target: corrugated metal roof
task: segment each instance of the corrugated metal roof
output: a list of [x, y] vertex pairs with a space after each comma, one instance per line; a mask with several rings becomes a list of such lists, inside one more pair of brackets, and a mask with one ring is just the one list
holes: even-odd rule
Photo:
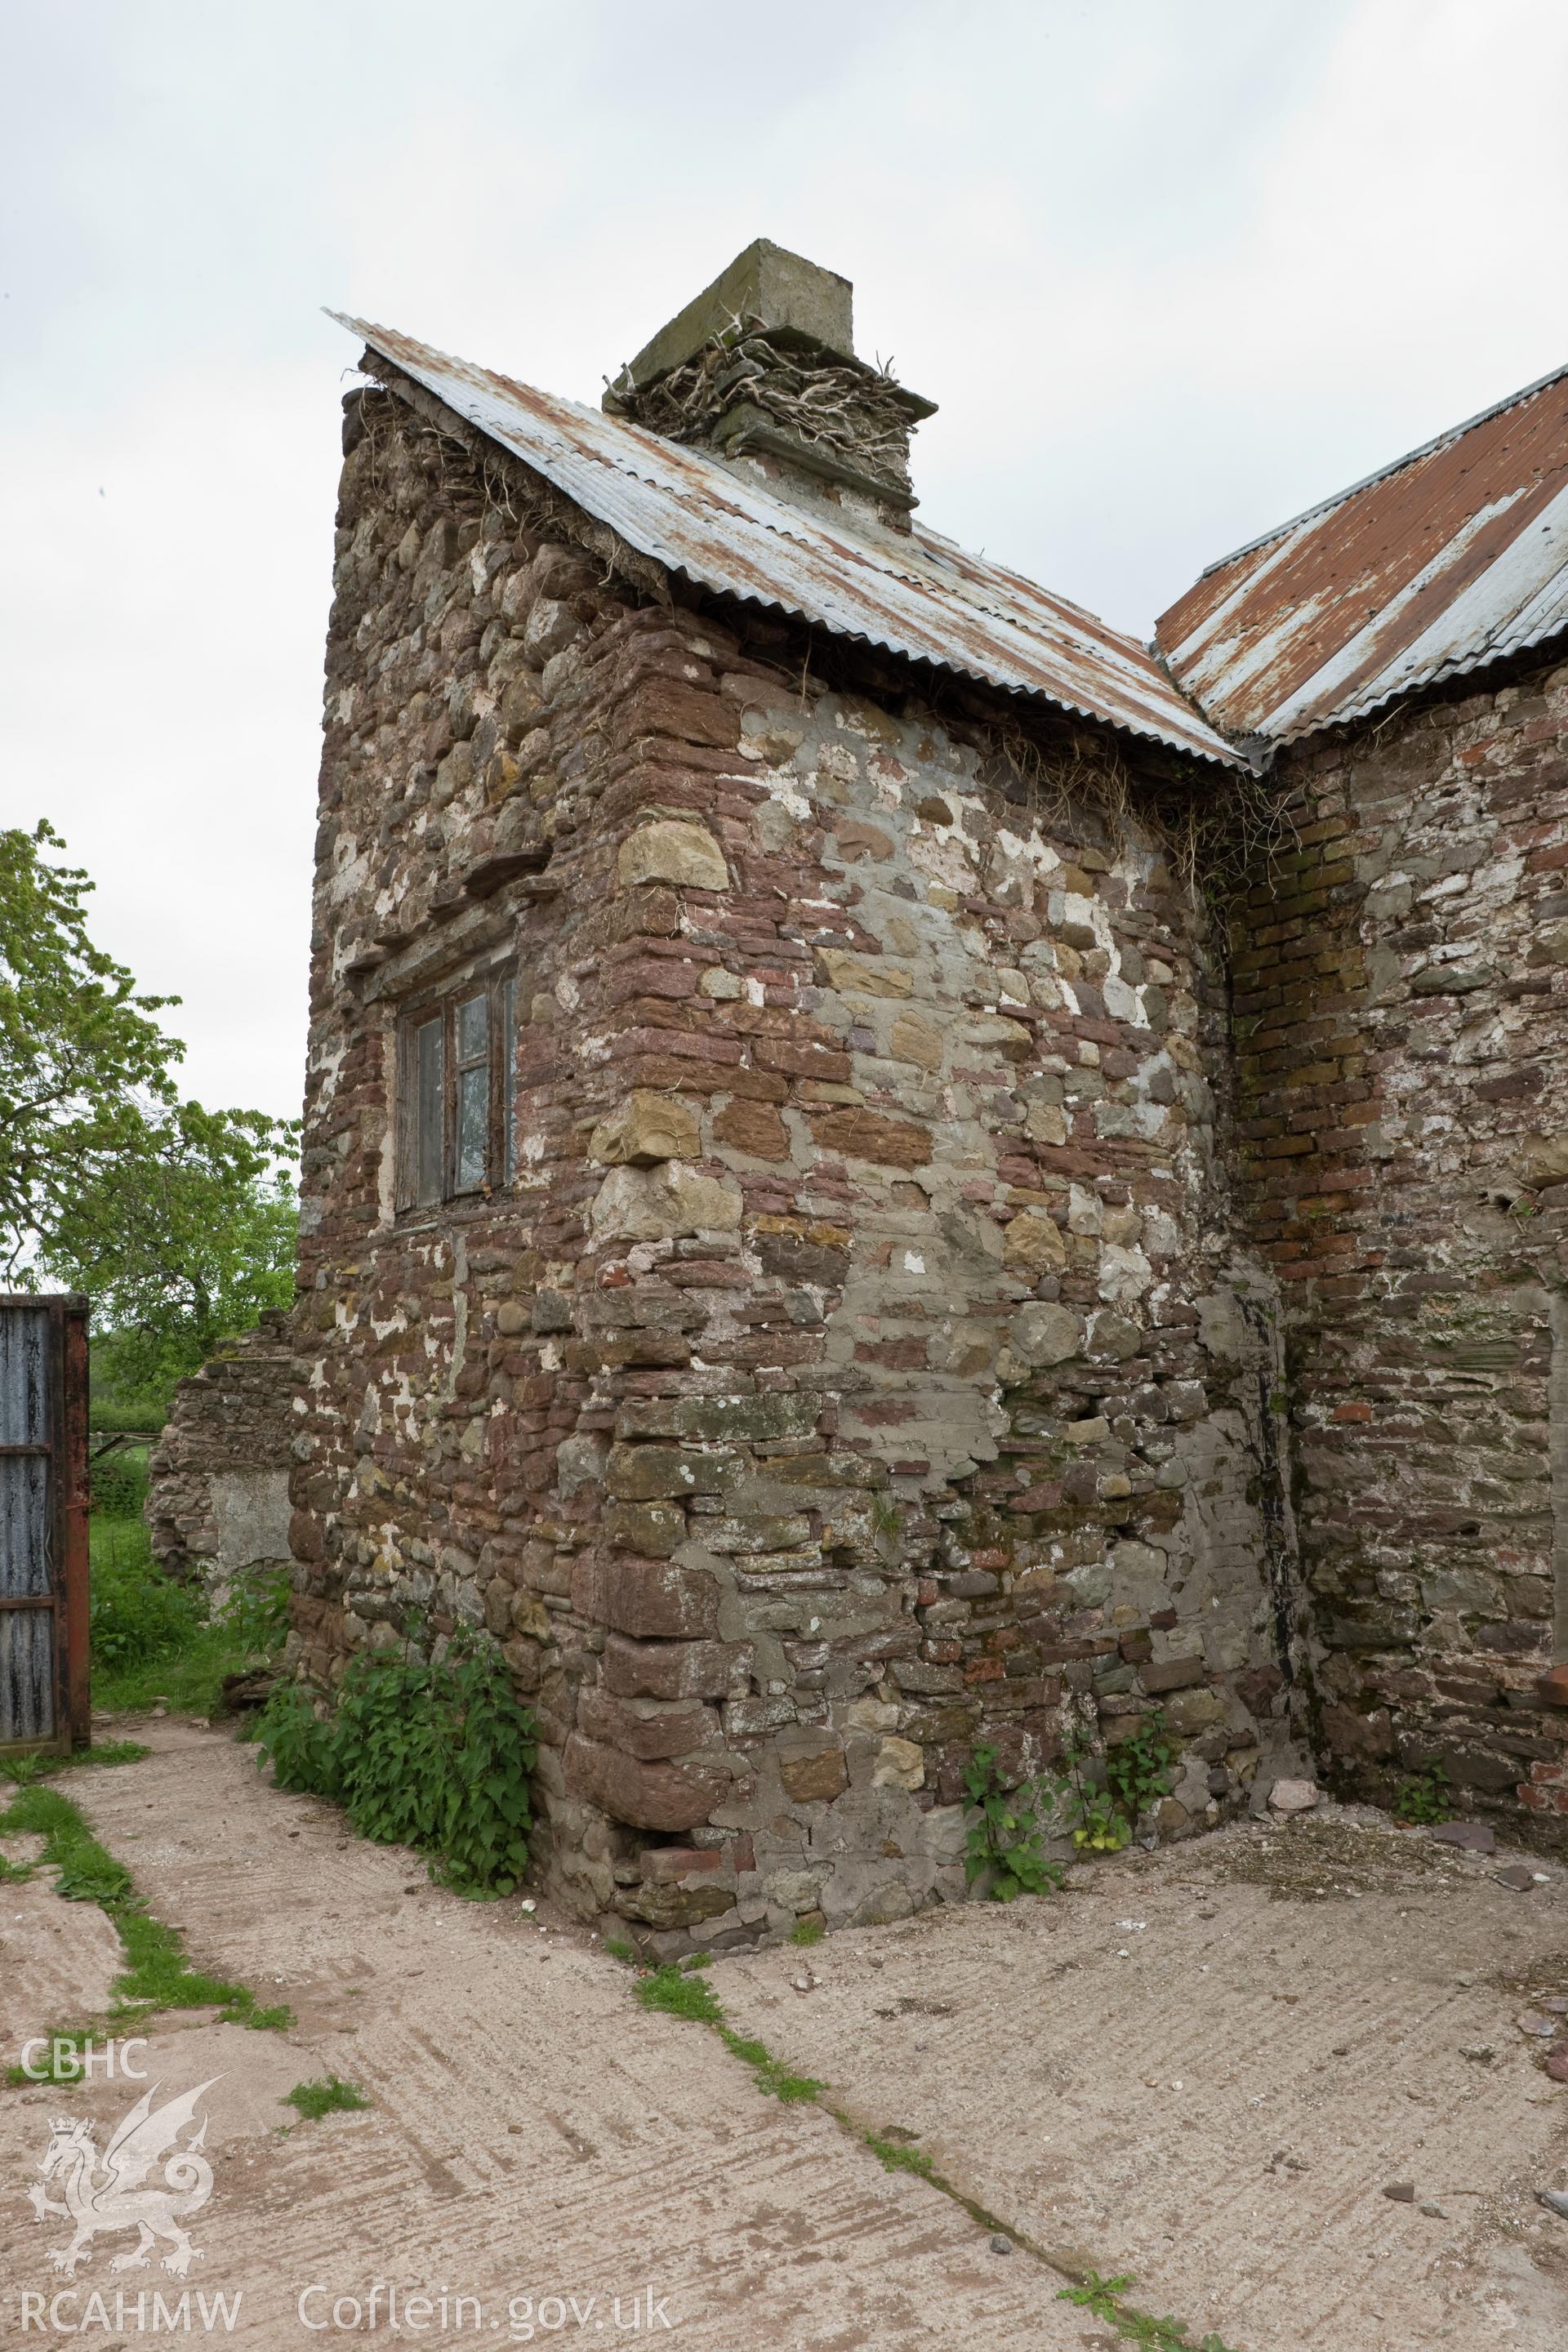
[[1568, 625], [1568, 368], [1561, 369], [1213, 566], [1159, 621], [1156, 641], [1174, 677], [1226, 731], [1285, 741], [1363, 715], [1393, 698], [1539, 643]]
[[332, 311], [329, 313], [472, 425], [526, 462], [637, 550], [710, 590], [786, 611], [831, 631], [1021, 694], [1037, 695], [1065, 709], [1215, 761], [1237, 764], [1237, 753], [1177, 692], [1146, 648], [1064, 599], [928, 533], [862, 530], [849, 521], [829, 523], [706, 454], [437, 352], [399, 333]]

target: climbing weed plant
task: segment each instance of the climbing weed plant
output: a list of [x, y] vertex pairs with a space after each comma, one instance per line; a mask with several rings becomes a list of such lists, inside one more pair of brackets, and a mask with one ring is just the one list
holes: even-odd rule
[[1156, 1710], [1142, 1719], [1131, 1736], [1108, 1748], [1099, 1764], [1104, 1786], [1089, 1777], [1089, 1751], [1083, 1742], [1069, 1744], [1068, 1749], [1068, 1777], [1062, 1789], [1073, 1818], [1073, 1843], [1089, 1852], [1117, 1852], [1130, 1843], [1139, 1817], [1172, 1790], [1175, 1748], [1165, 1735], [1163, 1711]]
[[966, 1838], [965, 1874], [968, 1885], [985, 1875], [991, 1899], [1008, 1903], [1021, 1894], [1043, 1895], [1059, 1888], [1063, 1875], [1061, 1866], [1047, 1859], [1042, 1851], [1055, 1797], [1046, 1782], [1024, 1779], [1010, 1787], [998, 1769], [995, 1748], [977, 1746], [963, 1773], [963, 1787], [976, 1814]]

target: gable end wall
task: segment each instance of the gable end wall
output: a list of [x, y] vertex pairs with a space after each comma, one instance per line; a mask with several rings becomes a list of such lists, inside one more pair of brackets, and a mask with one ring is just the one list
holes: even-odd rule
[[[776, 1932], [799, 1915], [882, 1919], [964, 1891], [962, 1772], [977, 1742], [994, 1742], [1012, 1773], [1047, 1766], [1074, 1735], [1103, 1749], [1159, 1706], [1183, 1752], [1160, 1829], [1175, 1835], [1244, 1803], [1261, 1759], [1289, 1743], [1298, 1661], [1273, 1292], [1258, 1265], [1237, 1255], [1221, 1152], [1225, 1002], [1202, 912], [1135, 809], [1120, 836], [1084, 804], [1033, 812], [972, 717], [940, 717], [908, 672], [823, 686], [804, 637], [758, 616], [666, 600], [586, 556], [555, 503], [379, 390], [351, 400], [328, 678], [314, 942], [301, 1305], [309, 1409], [293, 1481], [298, 1666], [328, 1685], [361, 1646], [474, 1622], [496, 1637], [542, 1724], [541, 1786], [555, 1884], [584, 1914], [616, 1914], [663, 1950]], [[505, 958], [520, 976], [519, 1182], [487, 1202], [395, 1216], [390, 1118], [398, 1006]]]

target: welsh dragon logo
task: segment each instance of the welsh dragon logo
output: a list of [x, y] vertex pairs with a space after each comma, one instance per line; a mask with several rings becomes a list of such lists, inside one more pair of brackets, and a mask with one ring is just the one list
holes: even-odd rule
[[[64, 2217], [75, 2229], [69, 2243], [48, 2252], [53, 2270], [70, 2278], [89, 2257], [95, 2235], [134, 2229], [140, 2233], [137, 2247], [114, 2256], [108, 2266], [112, 2273], [145, 2267], [156, 2242], [166, 2241], [173, 2250], [162, 2258], [162, 2268], [174, 2277], [185, 2277], [194, 2260], [204, 2259], [181, 2223], [205, 2205], [214, 2189], [212, 2167], [203, 2152], [208, 2119], [182, 2147], [178, 2143], [216, 2076], [160, 2107], [152, 2106], [159, 2086], [153, 2084], [119, 2124], [100, 2157], [95, 2142], [96, 2125], [85, 2119], [51, 2118], [51, 2138], [27, 2193], [39, 2221], [51, 2215]], [[163, 2185], [148, 2184], [148, 2177], [162, 2159]], [[58, 2182], [64, 2202], [50, 2199], [45, 2183]]]

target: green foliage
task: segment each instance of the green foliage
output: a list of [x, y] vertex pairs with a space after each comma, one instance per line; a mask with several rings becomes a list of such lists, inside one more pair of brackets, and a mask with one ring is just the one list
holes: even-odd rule
[[221, 1706], [223, 1677], [265, 1659], [280, 1644], [287, 1623], [287, 1577], [283, 1572], [241, 1580], [222, 1610], [210, 1613], [201, 1590], [167, 1576], [153, 1560], [146, 1529], [140, 1521], [120, 1520], [95, 1514], [89, 1527], [91, 1577], [89, 1623], [96, 1704], [109, 1712], [135, 1712], [160, 1699], [179, 1711], [210, 1716]]
[[700, 1975], [677, 1963], [667, 1963], [639, 1977], [637, 1994], [644, 2010], [719, 2027], [723, 2021], [724, 2012], [710, 1984]]
[[[1139, 1817], [1171, 1790], [1175, 1748], [1165, 1736], [1163, 1711], [1155, 1710], [1141, 1720], [1131, 1737], [1107, 1747], [1103, 1758], [1094, 1760], [1082, 1742], [1069, 1744], [1067, 1752], [1069, 1776], [1060, 1788], [1073, 1819], [1073, 1843], [1088, 1852], [1119, 1852], [1131, 1842]], [[1090, 1776], [1091, 1764], [1103, 1777], [1103, 1785]]]
[[992, 1900], [1011, 1901], [1020, 1894], [1042, 1895], [1062, 1885], [1062, 1865], [1047, 1859], [1042, 1849], [1055, 1817], [1064, 1816], [1077, 1847], [1090, 1853], [1115, 1853], [1130, 1843], [1138, 1817], [1171, 1789], [1174, 1747], [1164, 1735], [1163, 1713], [1155, 1711], [1140, 1722], [1134, 1734], [1095, 1759], [1082, 1742], [1068, 1746], [1068, 1777], [1058, 1780], [1024, 1779], [1010, 1786], [998, 1769], [995, 1748], [977, 1746], [963, 1774], [963, 1787], [974, 1812], [967, 1833], [965, 1870], [969, 1884], [984, 1877]]
[[1449, 1778], [1441, 1760], [1436, 1759], [1428, 1768], [1415, 1769], [1402, 1782], [1394, 1800], [1393, 1811], [1398, 1819], [1413, 1824], [1439, 1824], [1453, 1818]]
[[1099, 1789], [1086, 1780], [1081, 1782], [1070, 1782], [1075, 1822], [1072, 1831], [1074, 1844], [1091, 1853], [1119, 1852], [1131, 1841], [1131, 1822], [1120, 1811], [1109, 1789]]
[[757, 2090], [785, 2104], [807, 2104], [816, 2101], [824, 2087], [820, 2081], [794, 2073], [772, 2054], [763, 2042], [739, 2034], [728, 2024], [721, 2003], [700, 1971], [711, 1963], [705, 1953], [645, 1971], [637, 1979], [637, 1998], [645, 2010], [713, 2027], [730, 2053], [752, 2069]]
[[41, 1240], [40, 1261], [53, 1278], [91, 1294], [103, 1335], [94, 1349], [95, 1368], [113, 1392], [157, 1401], [165, 1411], [175, 1386], [220, 1349], [222, 1342], [254, 1327], [262, 1311], [292, 1304], [298, 1208], [287, 1165], [295, 1148], [294, 1129], [258, 1112], [207, 1109], [194, 1101], [171, 1101], [126, 1119], [113, 1156], [86, 1171]]
[[1024, 1780], [1010, 1787], [998, 1771], [996, 1748], [984, 1745], [975, 1748], [963, 1778], [966, 1795], [977, 1812], [967, 1833], [965, 1872], [967, 1884], [986, 1876], [990, 1899], [1007, 1902], [1023, 1893], [1042, 1895], [1061, 1886], [1062, 1867], [1047, 1860], [1041, 1851], [1052, 1808], [1052, 1797], [1044, 1781]]
[[31, 1285], [43, 1278], [92, 1294], [107, 1339], [95, 1349], [95, 1361], [113, 1391], [166, 1399], [175, 1381], [208, 1358], [220, 1339], [251, 1328], [262, 1308], [291, 1302], [296, 1211], [285, 1170], [296, 1149], [296, 1129], [255, 1111], [213, 1110], [180, 1098], [173, 1074], [184, 1051], [156, 1017], [179, 1000], [138, 993], [132, 975], [92, 945], [86, 925], [87, 875], [56, 861], [60, 837], [43, 824], [0, 829], [0, 1283]]
[[247, 1573], [237, 1578], [226, 1600], [212, 1618], [212, 1623], [244, 1656], [267, 1656], [282, 1645], [289, 1629], [289, 1607], [291, 1586], [288, 1570], [279, 1569], [269, 1571]]
[[26, 2067], [18, 2063], [8, 2065], [0, 2078], [8, 2087], [22, 2088], [42, 2084], [58, 2087], [73, 2086], [85, 2077], [84, 2055], [88, 2042], [94, 2038], [89, 2029], [61, 2029], [48, 2038], [47, 2056], [41, 2061], [35, 2055]]
[[119, 1449], [94, 1458], [89, 1466], [90, 1507], [92, 1511], [111, 1518], [137, 1520], [141, 1518], [148, 1490], [148, 1453], [146, 1448]]
[[304, 2119], [314, 2120], [334, 2112], [363, 2110], [370, 2107], [371, 2102], [355, 2085], [342, 2081], [334, 2073], [323, 2080], [298, 2084], [285, 2096], [284, 2103], [293, 2106]]
[[816, 2101], [824, 2087], [820, 2081], [796, 2074], [773, 2056], [762, 2042], [737, 2034], [726, 2024], [720, 2025], [720, 2035], [730, 2053], [752, 2069], [757, 2090], [785, 2104], [808, 2104]]
[[909, 2172], [929, 2180], [934, 2176], [934, 2163], [931, 2157], [900, 2140], [871, 2132], [862, 2134], [864, 2144], [874, 2153], [884, 2168], [890, 2172]]
[[625, 1937], [608, 1937], [604, 1941], [603, 1948], [605, 1954], [626, 1965], [637, 1967], [638, 1958], [636, 1948]]
[[1079, 2285], [1060, 2290], [1058, 2298], [1087, 2309], [1096, 2317], [1109, 2322], [1123, 2340], [1150, 2348], [1150, 2352], [1234, 2352], [1217, 2334], [1207, 2333], [1195, 2345], [1184, 2323], [1172, 2316], [1155, 2317], [1127, 2305], [1124, 2292], [1135, 2284], [1131, 2274], [1105, 2279], [1090, 2269]]
[[91, 1528], [91, 1570], [89, 1619], [92, 1664], [110, 1676], [169, 1657], [187, 1646], [202, 1627], [205, 1614], [199, 1591], [169, 1577], [152, 1559], [146, 1531], [138, 1522], [99, 1521]]
[[1156, 1710], [1140, 1719], [1133, 1736], [1107, 1747], [1104, 1763], [1107, 1782], [1114, 1805], [1131, 1825], [1157, 1801], [1169, 1794], [1173, 1785], [1172, 1768], [1177, 1750], [1164, 1734], [1163, 1710]]
[[33, 828], [0, 828], [0, 1279], [10, 1286], [26, 1279], [37, 1242], [54, 1235], [81, 1186], [96, 1182], [144, 1116], [143, 1104], [168, 1105], [175, 1098], [170, 1071], [184, 1049], [164, 1034], [155, 1016], [175, 1000], [138, 994], [132, 974], [91, 945], [83, 904], [92, 887], [85, 873], [53, 862], [61, 840], [47, 822]]
[[146, 1745], [134, 1741], [104, 1742], [95, 1747], [64, 1754], [47, 1753], [0, 1760], [0, 1779], [7, 1778], [19, 1786], [31, 1785], [66, 1770], [83, 1766], [113, 1767], [142, 1760], [151, 1751]]
[[274, 1692], [259, 1718], [257, 1734], [262, 1759], [272, 1763], [275, 1785], [288, 1790], [316, 1794], [337, 1802], [342, 1793], [336, 1761], [336, 1731], [331, 1717], [319, 1717], [310, 1691], [300, 1684], [284, 1684]]
[[89, 1431], [97, 1434], [121, 1432], [151, 1433], [162, 1431], [168, 1413], [163, 1397], [127, 1395], [111, 1388], [101, 1345], [95, 1341], [90, 1347]]
[[437, 1664], [400, 1649], [363, 1654], [345, 1674], [332, 1718], [318, 1721], [309, 1696], [296, 1685], [276, 1693], [261, 1717], [258, 1739], [280, 1787], [311, 1791], [343, 1804], [357, 1832], [376, 1842], [407, 1844], [434, 1857], [431, 1874], [467, 1895], [492, 1897], [510, 1893], [526, 1872], [531, 1816], [529, 1781], [535, 1757], [534, 1718], [515, 1698], [503, 1659], [473, 1638], [458, 1636]]
[[[119, 1934], [128, 1964], [114, 1984], [113, 2021], [141, 2020], [157, 2011], [217, 2006], [224, 2021], [278, 2031], [293, 2023], [292, 2011], [283, 2005], [262, 2009], [247, 1987], [195, 1971], [185, 1958], [180, 1934], [148, 1915], [127, 1870], [97, 1841], [79, 1810], [57, 1790], [31, 1784], [19, 1787], [0, 1818], [0, 1835], [33, 1833], [46, 1839], [42, 1861], [58, 1871], [57, 1892], [66, 1899], [95, 1902], [104, 1910]], [[15, 2084], [19, 2073], [14, 2068], [5, 2079]]]
[[804, 1917], [797, 1920], [790, 1932], [789, 1941], [795, 1946], [811, 1947], [822, 1941], [826, 1932], [826, 1924], [821, 1917]]

